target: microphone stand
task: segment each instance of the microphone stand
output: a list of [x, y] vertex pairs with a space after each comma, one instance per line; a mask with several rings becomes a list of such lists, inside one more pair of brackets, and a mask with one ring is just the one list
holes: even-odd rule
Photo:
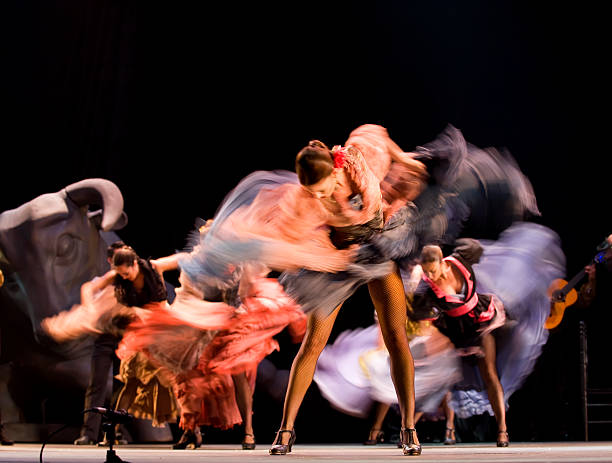
[[[111, 410], [99, 407], [95, 407], [83, 410], [82, 414], [87, 413], [95, 412], [102, 415], [102, 427], [107, 434], [107, 439], [109, 442], [109, 449], [106, 454], [106, 458], [105, 463], [130, 463], [119, 458], [113, 449], [113, 445], [115, 441], [115, 428], [116, 424], [124, 423], [133, 418], [133, 416], [129, 414], [124, 410]], [[43, 452], [47, 442], [55, 435], [69, 426], [69, 424], [66, 424], [53, 432], [45, 438], [42, 444], [39, 456], [39, 462], [43, 463]]]
[[110, 418], [103, 416], [102, 428], [106, 433], [107, 439], [109, 443], [109, 448], [106, 453], [106, 458], [105, 463], [130, 463], [123, 460], [118, 456], [116, 454], [115, 450], [113, 450], [113, 446], [115, 441], [115, 427], [118, 421], [113, 420], [111, 416]]
[[113, 446], [115, 442], [116, 434], [115, 429], [117, 424], [124, 423], [133, 418], [133, 416], [129, 414], [124, 410], [115, 410], [98, 407], [94, 407], [85, 411], [87, 412], [94, 412], [102, 414], [102, 428], [106, 434], [106, 438], [109, 444], [109, 448], [106, 453], [106, 458], [105, 463], [128, 463], [117, 456]]

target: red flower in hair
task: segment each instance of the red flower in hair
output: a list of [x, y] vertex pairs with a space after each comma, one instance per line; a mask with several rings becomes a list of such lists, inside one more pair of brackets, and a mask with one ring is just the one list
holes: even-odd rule
[[346, 148], [338, 146], [332, 150], [332, 152], [334, 160], [334, 168], [343, 168], [346, 160], [346, 157], [347, 153]]

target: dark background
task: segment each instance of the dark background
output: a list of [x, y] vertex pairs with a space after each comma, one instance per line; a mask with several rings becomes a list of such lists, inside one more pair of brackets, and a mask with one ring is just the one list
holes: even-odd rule
[[[162, 256], [182, 248], [196, 217], [210, 218], [224, 195], [244, 176], [257, 169], [292, 169], [294, 155], [309, 139], [318, 138], [331, 145], [342, 144], [352, 129], [365, 122], [386, 126], [392, 138], [406, 151], [431, 140], [449, 123], [462, 130], [466, 139], [477, 146], [507, 147], [532, 182], [542, 214], [540, 221], [559, 233], [567, 259], [568, 278], [578, 272], [595, 253], [595, 248], [612, 230], [609, 201], [611, 162], [609, 154], [609, 34], [604, 13], [590, 3], [506, 2], [248, 2], [180, 2], [12, 0], [0, 5], [1, 89], [0, 211], [11, 209], [43, 193], [52, 192], [83, 178], [102, 177], [114, 181], [123, 193], [130, 224], [119, 234], [143, 256]], [[578, 390], [578, 312], [569, 310], [562, 325], [552, 334], [535, 372], [511, 400], [509, 427], [513, 440], [582, 438]], [[361, 441], [368, 425], [330, 411], [313, 387], [298, 423], [301, 440]], [[342, 330], [371, 323], [372, 309], [366, 291], [359, 290], [350, 312], [345, 308], [332, 336]], [[603, 313], [599, 329], [589, 333], [590, 369], [605, 368], [607, 315]], [[262, 443], [276, 428], [281, 409], [259, 410], [256, 393], [256, 412]], [[271, 358], [287, 369], [291, 359], [278, 354]]]

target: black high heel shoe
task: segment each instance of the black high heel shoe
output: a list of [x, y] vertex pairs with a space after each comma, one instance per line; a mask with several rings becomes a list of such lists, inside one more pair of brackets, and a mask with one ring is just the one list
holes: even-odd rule
[[[282, 429], [277, 432], [275, 440], [272, 446], [269, 450], [269, 455], [285, 455], [291, 452], [292, 446], [295, 442], [296, 436], [295, 430]], [[287, 444], [281, 444], [281, 437], [283, 433], [290, 433], [290, 437]]]
[[449, 428], [447, 427], [445, 432], [444, 445], [452, 445], [456, 444], [456, 440], [455, 429], [453, 428]]
[[245, 442], [244, 438], [242, 442], [241, 444], [243, 450], [254, 450], [256, 447], [255, 437], [253, 434], [249, 433], [245, 433], [244, 436], [249, 436], [253, 437], [253, 442], [251, 443]]
[[368, 437], [372, 436], [373, 433], [375, 433], [374, 438], [368, 438], [365, 442], [364, 440], [363, 445], [376, 445], [380, 443], [384, 442], [384, 433], [382, 430], [378, 429], [372, 429], [371, 431], [370, 429], [370, 434]]
[[186, 430], [183, 434], [177, 443], [173, 445], [173, 449], [195, 449], [200, 447], [202, 443], [202, 436], [200, 431], [197, 427], [195, 431]]
[[403, 453], [404, 455], [413, 456], [417, 456], [422, 454], [422, 448], [420, 444], [416, 444], [414, 439], [416, 432], [416, 428], [402, 428], [400, 434], [400, 441], [402, 445]]
[[[508, 447], [509, 445], [509, 436], [507, 431], [498, 431], [497, 446], [498, 447]], [[500, 435], [505, 435], [507, 439], [507, 440], [502, 441], [499, 439]]]

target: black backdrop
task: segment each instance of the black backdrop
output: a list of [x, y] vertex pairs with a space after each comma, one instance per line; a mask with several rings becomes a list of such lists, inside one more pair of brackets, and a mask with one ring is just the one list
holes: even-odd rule
[[[196, 217], [210, 218], [226, 192], [245, 175], [256, 169], [292, 169], [294, 154], [312, 137], [338, 145], [361, 123], [382, 123], [406, 151], [430, 140], [449, 122], [462, 130], [467, 140], [479, 146], [508, 147], [532, 182], [543, 214], [540, 221], [559, 232], [568, 261], [568, 276], [575, 274], [593, 256], [596, 245], [612, 231], [609, 204], [610, 161], [608, 143], [609, 73], [606, 69], [608, 37], [603, 13], [589, 3], [479, 2], [288, 2], [280, 3], [89, 1], [7, 1], [0, 6], [2, 105], [0, 211], [14, 208], [40, 194], [55, 191], [72, 182], [93, 176], [113, 180], [123, 192], [129, 225], [119, 234], [143, 256], [162, 256], [182, 247]], [[580, 438], [580, 418], [577, 393], [577, 314], [570, 314], [551, 339], [534, 375], [511, 401], [510, 426], [517, 438], [563, 439]], [[372, 314], [365, 292], [359, 292], [354, 305], [363, 307], [359, 315], [342, 315], [334, 332], [369, 323]], [[353, 439], [363, 438], [330, 429], [326, 438]], [[589, 338], [591, 351], [606, 349], [603, 339]], [[307, 412], [304, 422], [319, 415]], [[542, 414], [531, 411], [537, 402]]]

